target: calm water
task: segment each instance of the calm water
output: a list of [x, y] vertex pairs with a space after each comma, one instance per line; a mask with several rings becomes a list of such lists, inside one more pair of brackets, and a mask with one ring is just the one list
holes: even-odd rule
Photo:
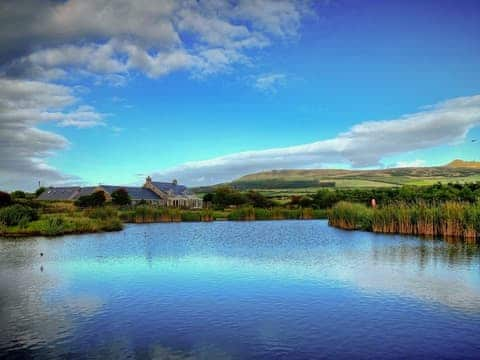
[[358, 232], [348, 232], [329, 228], [324, 221], [277, 221], [273, 222], [232, 222], [132, 225], [118, 233], [18, 240], [0, 239], [0, 355], [6, 358], [86, 358], [231, 359], [268, 358], [283, 359], [344, 358], [480, 358], [480, 249], [473, 245], [422, 240], [413, 237], [387, 236]]

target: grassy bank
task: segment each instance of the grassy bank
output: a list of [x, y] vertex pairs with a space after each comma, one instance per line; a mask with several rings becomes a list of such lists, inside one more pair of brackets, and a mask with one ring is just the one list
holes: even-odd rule
[[256, 208], [250, 206], [220, 211], [218, 210], [214, 211], [209, 209], [197, 210], [186, 210], [157, 208], [149, 206], [138, 206], [134, 208], [120, 212], [120, 217], [122, 221], [129, 223], [144, 223], [167, 222], [207, 222], [217, 220], [273, 220], [296, 219], [315, 219], [326, 218], [326, 211], [309, 209], [296, 209], [274, 208], [270, 209]]
[[33, 236], [55, 236], [69, 234], [93, 233], [111, 231], [117, 231], [122, 229], [123, 225], [114, 209], [95, 209], [95, 211], [89, 210], [65, 213], [41, 214], [38, 219], [27, 221], [21, 220], [16, 224], [8, 226], [4, 224], [0, 224], [0, 236], [12, 237]]
[[213, 211], [208, 209], [202, 210], [185, 210], [170, 208], [161, 208], [144, 205], [138, 206], [126, 210], [120, 211], [120, 218], [123, 222], [130, 223], [145, 223], [168, 222], [189, 222], [214, 221], [214, 215]]
[[394, 203], [373, 209], [361, 204], [345, 202], [340, 202], [331, 209], [328, 213], [329, 224], [339, 228], [352, 230], [357, 229], [382, 233], [450, 237], [475, 240], [480, 238], [480, 205], [460, 202], [448, 202], [430, 205], [422, 203], [416, 204]]

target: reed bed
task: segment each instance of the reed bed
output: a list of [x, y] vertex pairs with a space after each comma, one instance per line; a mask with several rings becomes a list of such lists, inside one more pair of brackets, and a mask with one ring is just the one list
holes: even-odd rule
[[326, 211], [320, 210], [316, 210], [309, 208], [289, 209], [277, 207], [269, 209], [250, 207], [252, 206], [247, 206], [236, 209], [229, 213], [228, 218], [229, 220], [240, 221], [267, 220], [286, 220], [290, 219], [295, 220], [323, 219], [326, 218]]
[[448, 202], [430, 205], [425, 203], [408, 204], [404, 203], [394, 203], [373, 209], [364, 205], [345, 202], [340, 202], [329, 211], [328, 217], [330, 225], [344, 229], [352, 230], [359, 229], [381, 233], [417, 235], [435, 237], [474, 239], [480, 238], [480, 204], [474, 204], [458, 202]]
[[133, 209], [120, 212], [120, 217], [124, 222], [133, 223], [146, 223], [169, 222], [180, 222], [184, 221], [187, 222], [200, 221], [204, 222], [213, 221], [214, 219], [213, 211], [209, 209], [199, 210], [183, 210], [171, 208], [161, 208], [149, 206], [142, 206], [144, 205], [133, 208]]

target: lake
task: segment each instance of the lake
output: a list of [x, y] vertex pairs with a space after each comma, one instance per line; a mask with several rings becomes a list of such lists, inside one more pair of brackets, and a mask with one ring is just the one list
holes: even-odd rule
[[411, 358], [478, 358], [480, 354], [480, 249], [478, 245], [421, 239], [414, 237], [343, 231], [329, 227], [325, 221], [265, 221], [128, 225], [123, 232], [58, 237], [54, 238], [0, 239], [0, 358], [55, 358], [222, 359]]

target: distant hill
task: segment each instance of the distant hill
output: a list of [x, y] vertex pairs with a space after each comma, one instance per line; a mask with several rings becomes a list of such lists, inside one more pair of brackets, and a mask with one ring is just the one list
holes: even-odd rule
[[[415, 167], [366, 170], [322, 169], [282, 170], [265, 171], [244, 176], [228, 184], [240, 190], [259, 190], [274, 195], [311, 193], [335, 183], [336, 188], [360, 188], [393, 187], [405, 185], [428, 185], [440, 182], [471, 182], [480, 181], [480, 162], [470, 162], [459, 160], [455, 160], [445, 166], [429, 167]], [[212, 187], [195, 188], [196, 192], [205, 192], [210, 191]]]
[[446, 167], [455, 168], [471, 168], [480, 169], [480, 162], [474, 161], [465, 161], [458, 159], [456, 159], [446, 165]]

